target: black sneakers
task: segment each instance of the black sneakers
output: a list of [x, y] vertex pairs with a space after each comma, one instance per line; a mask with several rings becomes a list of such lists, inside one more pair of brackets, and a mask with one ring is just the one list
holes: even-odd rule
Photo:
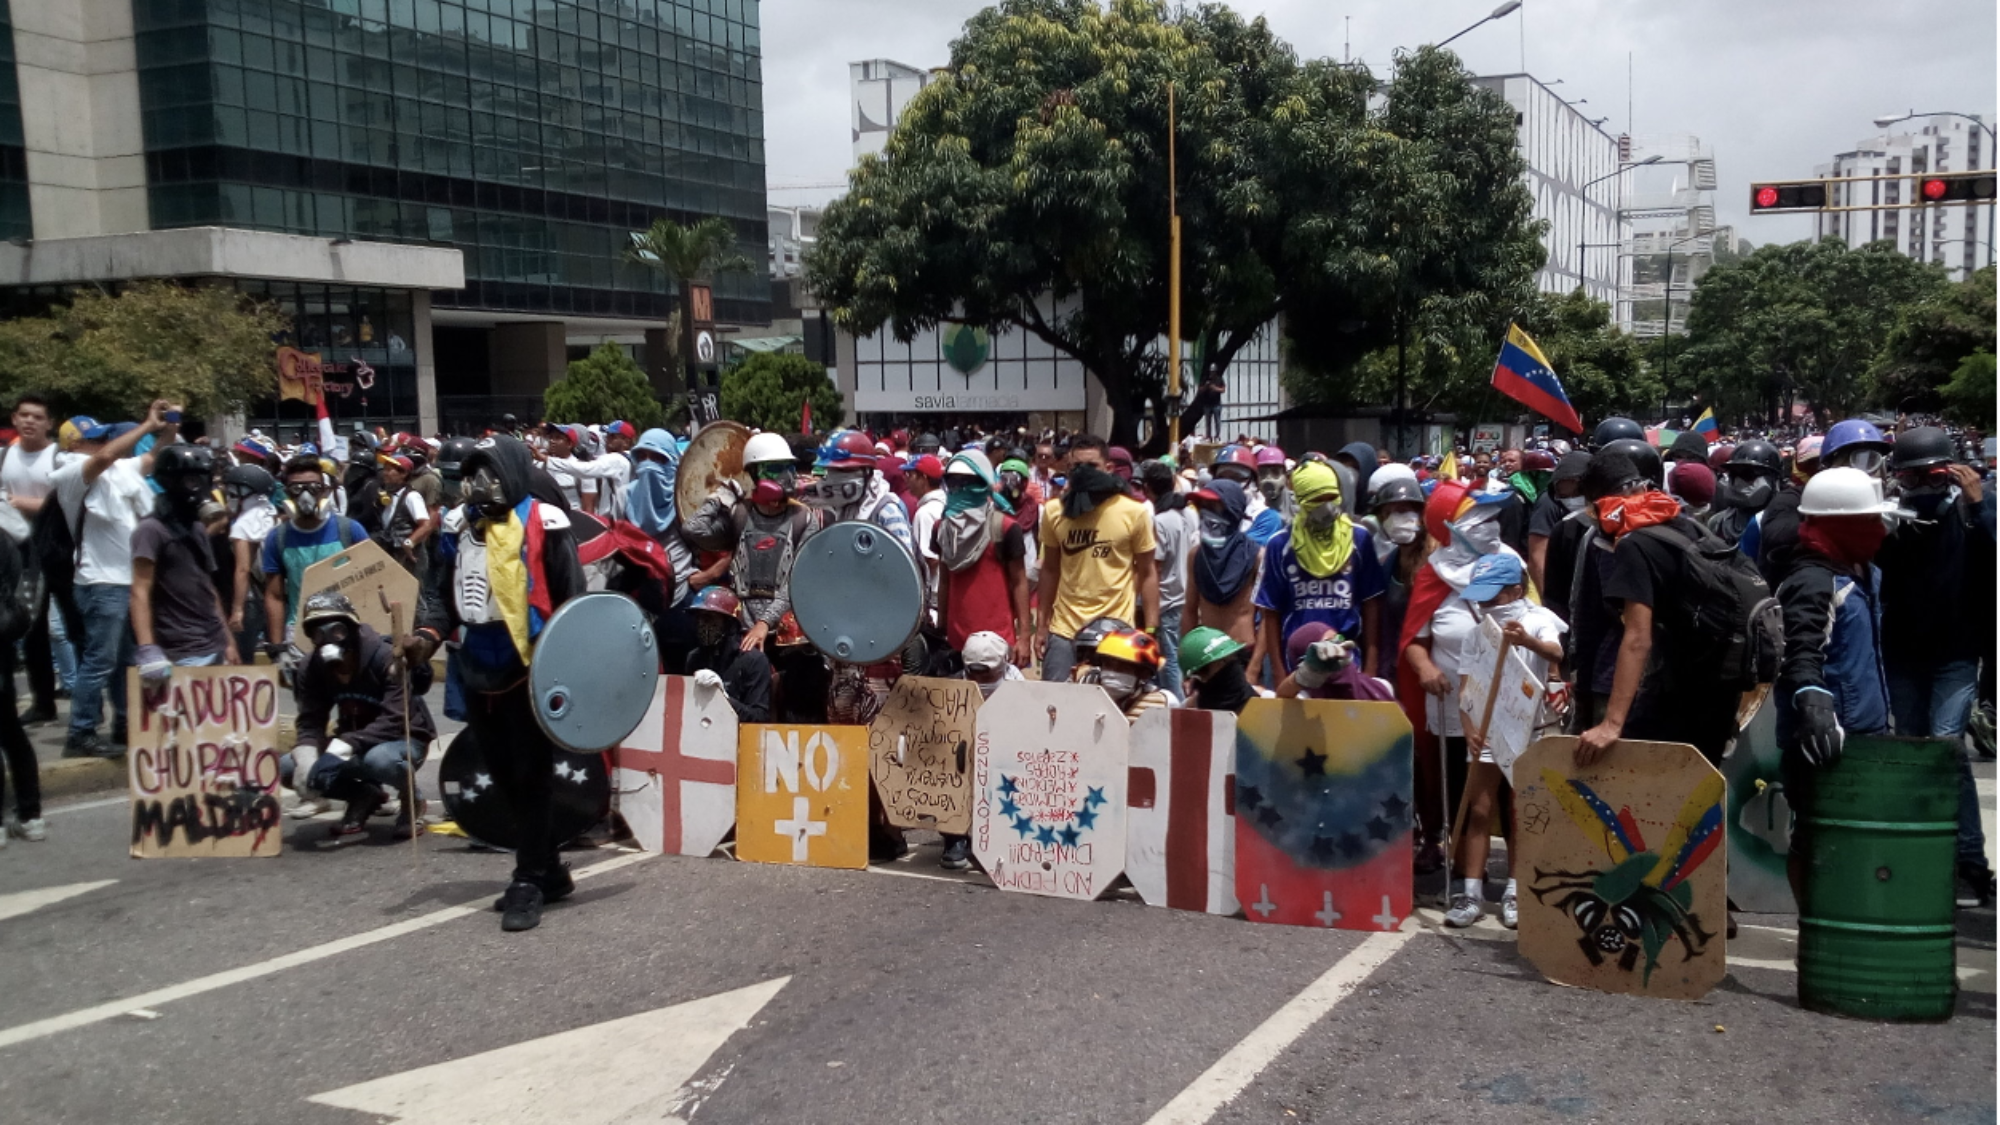
[[[551, 904], [568, 897], [576, 888], [569, 864], [559, 862], [554, 873], [533, 884], [542, 892], [543, 904]], [[496, 899], [493, 905], [494, 911], [505, 912], [508, 907], [508, 895], [516, 886], [532, 882], [527, 880], [516, 880], [503, 895]]]
[[97, 733], [93, 732], [82, 736], [73, 735], [66, 739], [62, 755], [66, 759], [90, 758], [113, 759], [123, 756], [123, 750]]
[[543, 888], [532, 882], [521, 880], [510, 884], [501, 898], [499, 905], [503, 914], [501, 927], [504, 932], [519, 932], [532, 929], [539, 925], [545, 900]]
[[367, 834], [367, 820], [386, 802], [380, 790], [373, 786], [363, 786], [358, 789], [360, 796], [356, 799], [348, 801], [342, 819], [330, 832], [329, 840], [332, 845], [339, 846], [364, 840]]
[[971, 866], [969, 837], [958, 835], [947, 835], [944, 849], [940, 858], [940, 868], [953, 871], [968, 870]]
[[1995, 893], [1995, 876], [1992, 870], [1983, 864], [1961, 863], [1957, 871], [1955, 898], [1956, 905], [1961, 908], [1973, 908], [1993, 906]]

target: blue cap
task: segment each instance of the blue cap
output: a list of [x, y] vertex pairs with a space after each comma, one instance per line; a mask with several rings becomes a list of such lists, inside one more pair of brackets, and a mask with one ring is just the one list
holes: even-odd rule
[[1509, 553], [1497, 552], [1479, 558], [1473, 565], [1470, 581], [1460, 596], [1469, 602], [1482, 603], [1497, 597], [1506, 587], [1524, 583], [1524, 569], [1520, 557]]
[[96, 425], [84, 431], [81, 436], [84, 440], [95, 441], [107, 441], [114, 440], [137, 428], [139, 424], [132, 422], [116, 422]]

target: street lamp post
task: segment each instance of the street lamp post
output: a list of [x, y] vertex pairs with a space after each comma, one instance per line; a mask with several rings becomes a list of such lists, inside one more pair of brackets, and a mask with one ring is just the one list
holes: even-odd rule
[[[1622, 175], [1635, 169], [1660, 163], [1662, 159], [1661, 155], [1655, 154], [1641, 161], [1626, 165], [1584, 183], [1579, 189], [1579, 194], [1582, 196], [1586, 213], [1589, 205], [1588, 190], [1596, 184]], [[1585, 285], [1584, 251], [1587, 245], [1585, 239], [1587, 235], [1580, 230], [1579, 235], [1577, 269], [1580, 287]], [[1617, 245], [1616, 243], [1598, 245]]]
[[[1996, 133], [1995, 127], [1975, 115], [1954, 111], [1939, 111], [1920, 113], [1913, 110], [1905, 113], [1886, 114], [1873, 119], [1874, 126], [1882, 128], [1918, 117], [1941, 116], [1954, 116], [1970, 121], [1984, 130], [1995, 143], [1989, 146], [1988, 170], [2000, 168], [2000, 133]], [[1989, 202], [1988, 241], [1989, 267], [1995, 264], [1994, 248], [1992, 238], [1995, 232], [1995, 202]]]
[[1519, 9], [1522, 5], [1521, 0], [1507, 0], [1494, 9], [1486, 16], [1436, 45], [1441, 48], [1486, 23], [1503, 18]]

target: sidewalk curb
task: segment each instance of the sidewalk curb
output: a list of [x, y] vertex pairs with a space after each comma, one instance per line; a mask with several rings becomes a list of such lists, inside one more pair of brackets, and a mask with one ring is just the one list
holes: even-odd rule
[[127, 786], [127, 768], [124, 757], [114, 759], [74, 758], [42, 763], [38, 772], [43, 799], [72, 797], [124, 790]]

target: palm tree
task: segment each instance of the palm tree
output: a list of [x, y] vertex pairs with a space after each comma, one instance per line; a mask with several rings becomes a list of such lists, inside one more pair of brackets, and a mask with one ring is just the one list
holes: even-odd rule
[[[677, 293], [684, 296], [688, 282], [710, 278], [720, 272], [753, 270], [755, 264], [736, 249], [737, 239], [734, 227], [722, 217], [707, 217], [687, 226], [664, 217], [655, 220], [649, 230], [633, 233], [626, 254], [628, 259], [662, 271]], [[667, 322], [667, 370], [679, 376], [685, 370], [678, 353], [682, 311], [677, 303]]]

